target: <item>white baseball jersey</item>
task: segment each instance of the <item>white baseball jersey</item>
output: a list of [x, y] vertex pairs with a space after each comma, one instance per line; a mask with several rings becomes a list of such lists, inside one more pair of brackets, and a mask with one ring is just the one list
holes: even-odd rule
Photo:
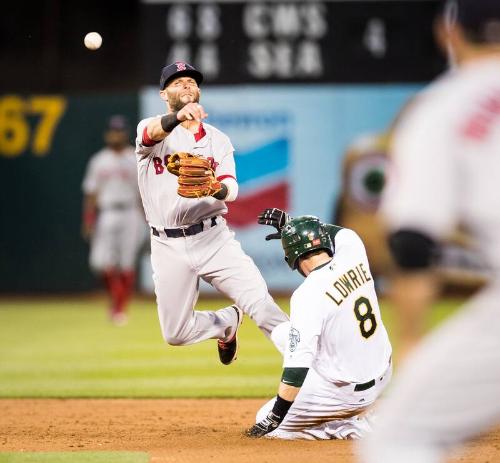
[[139, 206], [139, 194], [137, 184], [137, 167], [133, 147], [129, 146], [124, 149], [125, 153], [117, 154], [109, 148], [104, 148], [92, 156], [89, 162], [83, 182], [82, 187], [85, 194], [97, 194], [97, 206], [102, 210], [119, 206], [124, 207]]
[[311, 367], [326, 380], [333, 382], [363, 383], [377, 377], [387, 370], [391, 353], [391, 346], [381, 317], [374, 286], [364, 246], [360, 238], [353, 230], [343, 228], [335, 236], [335, 254], [331, 262], [311, 272], [302, 284], [293, 294], [291, 300], [291, 328], [288, 345], [284, 357], [284, 367]]
[[211, 125], [204, 123], [200, 126], [200, 130], [196, 135], [179, 125], [162, 141], [152, 146], [144, 146], [143, 141], [144, 131], [152, 117], [141, 121], [137, 130], [136, 149], [138, 168], [139, 187], [147, 219], [150, 225], [160, 229], [165, 228], [177, 228], [181, 226], [195, 224], [208, 217], [225, 214], [227, 210], [225, 202], [211, 197], [202, 198], [195, 200], [181, 197], [177, 193], [178, 182], [177, 177], [167, 171], [166, 166], [169, 155], [179, 151], [202, 155], [211, 161], [218, 181], [228, 177], [236, 178], [235, 171], [235, 164], [233, 155], [234, 149], [228, 137], [223, 133]]
[[[292, 296], [290, 322], [279, 326], [272, 332], [272, 338], [284, 354], [284, 368], [310, 368], [296, 398], [284, 419], [277, 429], [267, 434], [267, 438], [294, 439], [348, 439], [361, 437], [372, 429], [371, 417], [365, 412], [377, 399], [390, 381], [392, 372], [391, 347], [381, 316], [364, 246], [358, 235], [353, 230], [325, 225], [334, 242], [335, 250], [333, 260], [312, 271]], [[274, 397], [257, 412], [256, 422], [263, 420], [275, 404]]]
[[396, 132], [392, 153], [393, 161], [383, 199], [382, 211], [391, 229], [410, 228], [421, 231], [436, 239], [446, 238], [452, 233], [457, 225], [464, 225], [475, 239], [479, 251], [497, 275], [500, 275], [500, 83], [500, 60], [485, 59], [440, 79], [421, 95]]

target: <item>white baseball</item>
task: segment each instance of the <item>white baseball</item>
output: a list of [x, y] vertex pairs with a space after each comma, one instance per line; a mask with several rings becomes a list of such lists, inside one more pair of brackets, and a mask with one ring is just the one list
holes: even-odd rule
[[88, 33], [87, 33], [84, 39], [84, 43], [86, 47], [87, 48], [91, 50], [95, 50], [99, 49], [102, 43], [102, 38], [100, 34], [96, 32], [90, 32]]

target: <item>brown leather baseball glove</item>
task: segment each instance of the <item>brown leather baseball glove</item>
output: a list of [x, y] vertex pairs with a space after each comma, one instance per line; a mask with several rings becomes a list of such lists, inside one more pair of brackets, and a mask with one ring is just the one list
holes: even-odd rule
[[170, 156], [167, 166], [167, 170], [178, 177], [178, 187], [177, 191], [180, 196], [188, 198], [198, 198], [211, 196], [217, 193], [221, 190], [221, 184], [217, 180], [213, 169], [212, 169], [209, 161], [203, 157], [184, 152], [177, 152]]

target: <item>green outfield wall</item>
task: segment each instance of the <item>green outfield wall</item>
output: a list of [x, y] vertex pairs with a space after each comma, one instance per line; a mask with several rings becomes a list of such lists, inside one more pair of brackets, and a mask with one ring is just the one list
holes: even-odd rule
[[88, 247], [80, 235], [82, 193], [81, 183], [87, 161], [92, 154], [103, 146], [102, 136], [107, 119], [114, 114], [125, 114], [134, 128], [137, 118], [137, 97], [134, 93], [120, 94], [45, 95], [13, 94], [0, 94], [0, 282], [0, 293], [71, 291], [87, 290], [96, 286], [96, 282], [88, 267], [87, 259]]

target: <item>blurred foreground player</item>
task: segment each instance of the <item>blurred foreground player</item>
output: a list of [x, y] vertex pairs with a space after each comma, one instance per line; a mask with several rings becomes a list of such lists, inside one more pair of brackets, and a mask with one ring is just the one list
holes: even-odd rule
[[386, 402], [381, 405], [377, 429], [361, 446], [362, 462], [373, 463], [420, 462], [431, 463], [443, 461], [449, 449], [479, 434], [500, 421], [500, 340], [497, 321], [499, 315], [500, 283], [500, 2], [496, 0], [460, 0], [447, 4], [446, 13], [438, 25], [439, 37], [447, 42], [458, 68], [428, 88], [401, 122], [395, 135], [393, 149], [394, 173], [390, 176], [382, 207], [391, 231], [390, 245], [407, 285], [407, 296], [410, 300], [417, 291], [431, 291], [434, 284], [433, 264], [441, 240], [449, 234], [457, 224], [463, 224], [475, 239], [477, 247], [489, 264], [491, 276], [490, 282], [467, 305], [461, 312], [425, 339], [407, 359]]
[[391, 255], [387, 241], [384, 221], [380, 214], [380, 207], [385, 179], [390, 168], [389, 149], [393, 132], [398, 122], [419, 98], [413, 98], [408, 101], [395, 119], [389, 130], [385, 133], [361, 135], [352, 142], [343, 158], [342, 179], [342, 189], [336, 205], [333, 223], [356, 231], [364, 243], [377, 289], [390, 297], [391, 304], [399, 308], [401, 313], [393, 325], [393, 335], [398, 341], [397, 357], [401, 360], [421, 340], [427, 330], [426, 315], [431, 311], [436, 298], [438, 285], [447, 291], [471, 294], [483, 285], [486, 279], [485, 266], [466, 230], [460, 229], [460, 225], [444, 240], [440, 243], [440, 251], [435, 263], [435, 284], [432, 288], [415, 285], [409, 298], [406, 276], [398, 272]]
[[306, 279], [294, 292], [290, 304], [291, 310], [290, 323], [284, 324], [271, 335], [284, 355], [284, 368], [277, 396], [264, 405], [257, 414], [256, 424], [246, 432], [249, 437], [263, 437], [287, 439], [357, 439], [372, 429], [368, 407], [373, 404], [390, 381], [392, 369], [391, 360], [391, 347], [381, 316], [364, 245], [358, 235], [350, 229], [322, 223], [315, 216], [302, 216], [284, 221], [286, 214], [278, 209], [268, 209], [259, 216], [259, 223], [274, 226], [278, 232], [266, 238], [281, 238], [285, 259], [292, 270], [298, 270]]
[[110, 118], [104, 137], [106, 146], [90, 158], [82, 185], [84, 194], [83, 219], [83, 234], [86, 239], [90, 239], [90, 265], [93, 271], [102, 276], [111, 300], [109, 315], [112, 322], [119, 325], [127, 322], [126, 307], [134, 286], [136, 261], [138, 253], [145, 236], [145, 223], [141, 208], [137, 180], [137, 172], [134, 149], [129, 140], [129, 128], [126, 120], [123, 116], [117, 115]]

